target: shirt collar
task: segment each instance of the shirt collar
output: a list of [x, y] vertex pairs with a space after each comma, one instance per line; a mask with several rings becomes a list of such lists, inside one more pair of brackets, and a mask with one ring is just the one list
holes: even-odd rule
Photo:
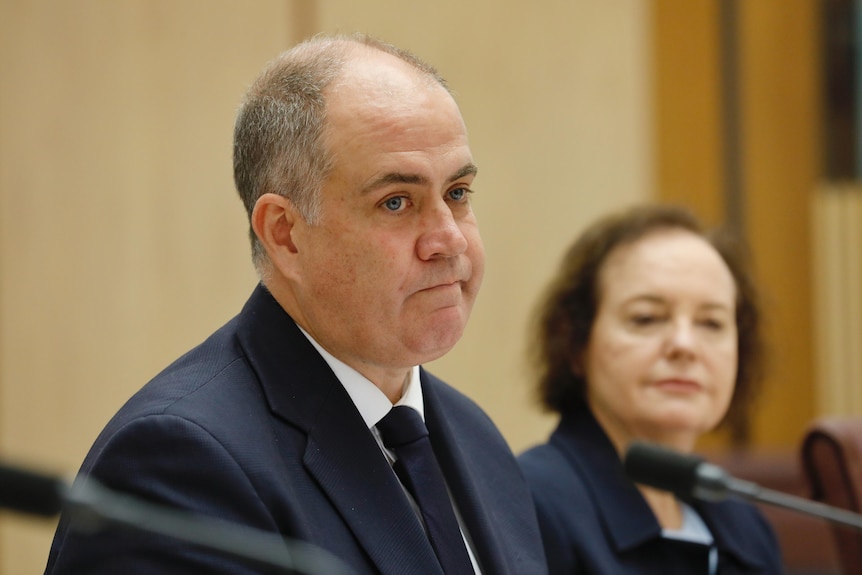
[[[298, 326], [300, 330], [322, 356], [349, 395], [366, 424], [371, 429], [392, 409], [393, 405], [382, 391], [372, 382], [356, 370], [334, 356], [326, 350], [302, 328]], [[420, 371], [419, 366], [413, 366], [411, 370], [400, 399], [394, 405], [405, 405], [417, 410], [424, 421], [424, 404], [420, 378]]]

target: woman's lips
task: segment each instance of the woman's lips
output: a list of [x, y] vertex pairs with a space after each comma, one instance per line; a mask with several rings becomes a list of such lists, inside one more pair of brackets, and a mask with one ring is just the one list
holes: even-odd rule
[[693, 393], [698, 392], [703, 388], [698, 382], [688, 379], [682, 379], [670, 378], [658, 381], [656, 385], [658, 388], [668, 392], [677, 393]]

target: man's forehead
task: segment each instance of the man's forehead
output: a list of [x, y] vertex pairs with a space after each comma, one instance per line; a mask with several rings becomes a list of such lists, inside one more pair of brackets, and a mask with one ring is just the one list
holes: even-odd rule
[[331, 93], [342, 93], [360, 89], [364, 92], [373, 91], [383, 95], [405, 94], [421, 88], [425, 89], [438, 87], [448, 92], [436, 79], [396, 56], [369, 46], [354, 44], [347, 49], [345, 61], [339, 73], [329, 85], [327, 91]]

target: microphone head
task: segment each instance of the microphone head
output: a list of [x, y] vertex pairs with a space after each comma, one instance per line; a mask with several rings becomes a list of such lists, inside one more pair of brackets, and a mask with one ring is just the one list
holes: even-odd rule
[[62, 508], [65, 484], [57, 478], [44, 475], [0, 464], [0, 508], [49, 517], [59, 514]]
[[624, 458], [624, 468], [627, 476], [634, 482], [674, 493], [679, 498], [689, 500], [693, 497], [698, 481], [698, 468], [705, 461], [701, 458], [696, 456], [684, 454], [652, 444], [644, 442], [633, 442], [629, 447]]

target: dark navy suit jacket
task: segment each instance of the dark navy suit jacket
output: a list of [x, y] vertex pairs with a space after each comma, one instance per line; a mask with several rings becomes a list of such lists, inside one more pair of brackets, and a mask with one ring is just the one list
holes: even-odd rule
[[[344, 388], [324, 360], [270, 294], [259, 285], [239, 315], [144, 386], [105, 427], [82, 465], [81, 476], [93, 476], [110, 488], [169, 505], [307, 541], [335, 554], [360, 574], [440, 574], [431, 546], [393, 471]], [[426, 420], [435, 449], [485, 575], [526, 575], [547, 573], [534, 507], [514, 457], [492, 422], [471, 400], [421, 369]], [[88, 535], [70, 527], [62, 517], [49, 556], [46, 574], [131, 574], [254, 573], [254, 569], [168, 538], [116, 531]]]
[[[564, 416], [546, 444], [528, 450], [518, 458], [530, 485], [536, 505], [551, 575], [593, 574], [598, 575], [706, 575], [708, 571], [708, 548], [703, 545], [660, 538], [661, 528], [645, 500], [632, 482], [626, 476], [617, 452], [590, 412], [585, 410]], [[779, 547], [773, 531], [760, 512], [752, 505], [737, 500], [717, 503], [690, 502], [712, 532], [718, 552], [718, 575], [779, 574], [783, 572]]]

